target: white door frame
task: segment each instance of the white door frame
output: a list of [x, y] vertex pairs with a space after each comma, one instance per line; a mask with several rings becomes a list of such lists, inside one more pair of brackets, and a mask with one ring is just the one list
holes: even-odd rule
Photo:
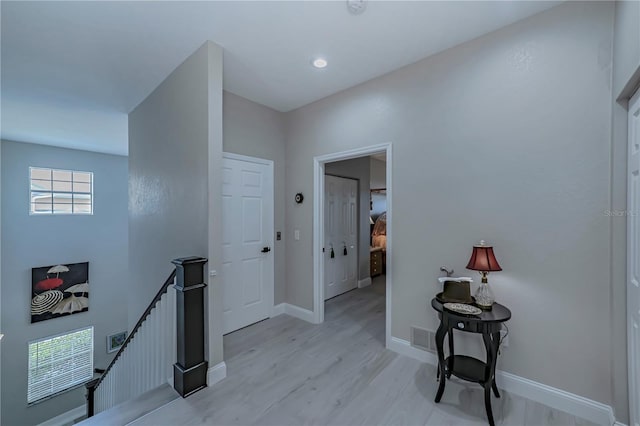
[[[268, 166], [268, 171], [270, 178], [270, 185], [267, 186], [269, 196], [271, 197], [271, 205], [270, 212], [272, 220], [274, 221], [273, 228], [275, 231], [275, 214], [274, 171], [274, 161], [266, 159], [225, 152], [223, 152], [223, 159], [228, 159], [254, 163]], [[266, 302], [270, 309], [270, 317], [273, 317], [275, 284], [275, 249], [273, 231], [269, 238], [268, 244], [272, 247], [272, 260], [274, 267], [272, 269], [273, 276], [268, 285], [266, 290]]]
[[392, 260], [386, 264], [386, 347], [391, 341], [391, 311], [392, 291], [391, 284], [393, 257], [392, 252], [392, 241], [393, 237], [392, 226], [393, 205], [392, 200], [392, 142], [318, 156], [314, 157], [314, 199], [313, 232], [314, 294], [313, 313], [314, 323], [318, 324], [324, 322], [324, 259], [322, 250], [324, 245], [324, 196], [325, 190], [324, 185], [325, 163], [353, 159], [383, 152], [386, 153], [386, 177], [387, 199], [387, 237], [386, 241], [387, 259]]
[[640, 230], [636, 225], [638, 222], [636, 217], [640, 212], [634, 210], [638, 204], [638, 194], [633, 193], [634, 189], [638, 189], [632, 185], [631, 170], [637, 166], [637, 151], [633, 146], [639, 136], [635, 127], [637, 123], [632, 119], [631, 115], [636, 105], [640, 100], [640, 87], [629, 100], [628, 109], [629, 118], [628, 123], [628, 151], [627, 192], [627, 208], [630, 213], [627, 218], [627, 281], [626, 285], [627, 291], [627, 339], [628, 361], [628, 381], [630, 426], [640, 425], [640, 418], [637, 418], [637, 414], [640, 410], [640, 388], [638, 388], [638, 375], [640, 371], [635, 371], [640, 359], [640, 355], [637, 351], [638, 343], [636, 339], [638, 335], [637, 324], [634, 325], [633, 319], [635, 315], [634, 311], [638, 308], [638, 301], [632, 299], [638, 295], [636, 290], [631, 290], [633, 286], [637, 286], [636, 278], [638, 263], [633, 257], [638, 255], [639, 248], [637, 246]]

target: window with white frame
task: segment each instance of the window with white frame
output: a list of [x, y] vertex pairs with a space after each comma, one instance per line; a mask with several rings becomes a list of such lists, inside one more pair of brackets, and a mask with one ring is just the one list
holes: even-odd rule
[[28, 391], [27, 400], [29, 404], [80, 385], [92, 379], [93, 375], [93, 327], [88, 327], [83, 329], [30, 342], [28, 346]]
[[93, 214], [93, 173], [77, 171], [30, 167], [30, 214], [38, 215], [45, 214]]

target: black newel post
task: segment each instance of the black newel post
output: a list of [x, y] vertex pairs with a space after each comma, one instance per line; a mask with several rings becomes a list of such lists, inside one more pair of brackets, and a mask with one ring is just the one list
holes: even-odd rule
[[204, 266], [208, 259], [197, 257], [173, 259], [172, 263], [176, 266], [177, 337], [177, 361], [174, 365], [174, 388], [181, 396], [185, 397], [205, 387], [208, 365], [205, 359], [204, 330], [205, 322], [204, 299]]
[[87, 418], [92, 417], [95, 413], [95, 404], [94, 399], [95, 391], [95, 387], [99, 380], [99, 379], [95, 378], [97, 379], [93, 379], [85, 384], [85, 388], [87, 389], [86, 397], [87, 401]]

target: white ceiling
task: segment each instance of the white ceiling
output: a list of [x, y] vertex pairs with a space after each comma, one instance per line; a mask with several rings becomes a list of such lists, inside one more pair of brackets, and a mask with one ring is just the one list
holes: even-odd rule
[[[123, 154], [127, 152], [127, 114], [138, 104], [179, 64], [208, 39], [224, 47], [224, 89], [280, 111], [289, 111], [545, 10], [559, 3], [538, 1], [407, 2], [393, 1], [372, 1], [361, 16], [348, 14], [345, 1], [231, 1], [165, 2], [155, 1], [103, 2], [85, 1], [15, 2], [1, 1], [1, 54], [2, 110], [1, 133], [3, 138]], [[330, 65], [324, 70], [313, 69], [309, 63], [316, 55], [325, 57]]]

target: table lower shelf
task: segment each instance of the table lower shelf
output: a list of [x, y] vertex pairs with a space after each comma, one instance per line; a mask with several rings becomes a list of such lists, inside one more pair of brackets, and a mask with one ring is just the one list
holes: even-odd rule
[[483, 383], [487, 380], [485, 376], [486, 368], [486, 363], [470, 356], [460, 355], [446, 357], [445, 363], [447, 371], [459, 378], [470, 382]]

